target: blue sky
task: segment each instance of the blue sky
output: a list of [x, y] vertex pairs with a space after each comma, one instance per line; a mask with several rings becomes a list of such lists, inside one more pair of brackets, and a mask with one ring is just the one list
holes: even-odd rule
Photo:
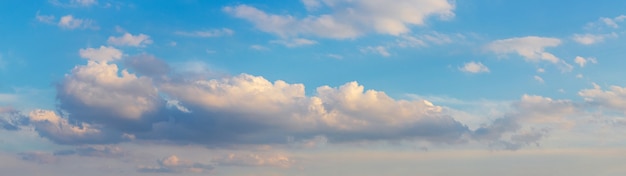
[[0, 158], [2, 171], [10, 175], [59, 175], [78, 174], [103, 175], [491, 175], [624, 175], [626, 91], [623, 75], [626, 17], [625, 2], [608, 1], [514, 1], [384, 0], [196, 1], [41, 0], [41, 1], [0, 1], [0, 94]]

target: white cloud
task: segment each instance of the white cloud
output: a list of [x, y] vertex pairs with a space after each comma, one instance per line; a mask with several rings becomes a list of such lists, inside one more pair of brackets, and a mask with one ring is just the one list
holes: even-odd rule
[[432, 16], [436, 16], [445, 19], [453, 17], [454, 4], [446, 0], [398, 0], [391, 3], [381, 0], [362, 0], [358, 1], [344, 0], [330, 0], [320, 1], [308, 0], [303, 2], [308, 9], [317, 8], [326, 8], [328, 13], [319, 15], [311, 14], [304, 18], [299, 18], [288, 15], [281, 15], [269, 14], [254, 7], [243, 5], [222, 8], [224, 11], [236, 17], [250, 21], [260, 30], [278, 35], [284, 37], [297, 37], [301, 35], [312, 35], [320, 37], [341, 39], [358, 37], [364, 34], [373, 32], [381, 34], [394, 35], [398, 35], [410, 32], [411, 25], [424, 25], [426, 19]]
[[361, 52], [366, 53], [373, 53], [378, 54], [384, 57], [388, 57], [392, 55], [388, 52], [386, 47], [382, 46], [370, 46], [360, 49]]
[[619, 28], [619, 25], [616, 23], [623, 22], [625, 18], [626, 20], [626, 16], [625, 15], [621, 15], [614, 18], [608, 18], [604, 17], [600, 18], [600, 21], [604, 23], [607, 26], [614, 28]]
[[152, 80], [149, 78], [132, 74], [125, 70], [119, 71], [117, 65], [104, 62], [99, 62], [89, 61], [87, 65], [75, 67], [65, 78], [57, 88], [57, 95], [61, 103], [61, 107], [70, 112], [70, 117], [81, 120], [106, 124], [128, 122], [139, 122], [143, 119], [145, 115], [155, 111], [162, 103], [158, 96], [157, 91], [153, 86]]
[[54, 23], [55, 19], [55, 16], [51, 15], [40, 15], [40, 13], [38, 10], [35, 17], [35, 19], [38, 21], [42, 23], [50, 24], [54, 24], [55, 22]]
[[226, 28], [221, 28], [223, 29], [216, 29], [200, 31], [195, 31], [191, 32], [181, 31], [175, 32], [175, 34], [183, 36], [194, 37], [198, 37], [207, 38], [212, 37], [229, 36], [234, 34], [234, 31], [230, 29]]
[[619, 36], [615, 33], [611, 33], [607, 34], [573, 34], [575, 35], [571, 38], [578, 43], [586, 45], [589, 45], [599, 43], [604, 41], [605, 39], [610, 38], [616, 38]]
[[544, 83], [545, 82], [543, 78], [537, 75], [535, 75], [534, 78], [535, 80], [541, 83]]
[[597, 63], [597, 59], [595, 58], [589, 57], [591, 58], [586, 58], [586, 59], [580, 56], [576, 56], [578, 57], [575, 57], [574, 62], [580, 66], [582, 68], [583, 66], [584, 68], [587, 63], [597, 64], [595, 63]]
[[288, 168], [295, 164], [294, 160], [283, 154], [252, 154], [254, 153], [247, 154], [243, 154], [231, 153], [224, 156], [213, 158], [212, 161], [213, 162], [223, 166], [252, 166], [256, 167], [263, 166], [277, 167]]
[[463, 67], [462, 67], [458, 69], [464, 72], [473, 73], [490, 72], [489, 68], [482, 64], [483, 63], [477, 62], [472, 61], [472, 62], [465, 63]]
[[572, 66], [570, 65], [553, 54], [545, 51], [546, 48], [559, 46], [561, 44], [561, 40], [556, 38], [551, 38], [532, 36], [526, 36], [528, 37], [513, 38], [498, 40], [491, 42], [484, 47], [489, 51], [493, 52], [497, 54], [508, 54], [513, 53], [517, 54], [521, 56], [527, 61], [536, 62], [543, 61], [547, 61], [556, 64], [563, 71], [571, 71]]
[[143, 47], [149, 44], [152, 44], [153, 42], [148, 35], [143, 34], [139, 34], [135, 36], [129, 33], [125, 33], [123, 36], [117, 37], [110, 36], [107, 41], [110, 44], [120, 46], [128, 46]]
[[426, 47], [433, 44], [438, 45], [450, 44], [456, 41], [464, 40], [465, 36], [461, 34], [445, 34], [437, 32], [430, 32], [430, 33], [414, 35], [403, 35], [399, 37], [396, 42], [399, 47]]
[[69, 2], [61, 2], [58, 0], [49, 0], [50, 3], [57, 6], [66, 7], [88, 7], [99, 4], [97, 0], [69, 0]]
[[577, 73], [576, 78], [578, 78], [580, 79], [584, 77], [583, 74], [578, 74]]
[[266, 51], [270, 49], [261, 45], [251, 45], [250, 48], [254, 50], [261, 51]]
[[78, 29], [76, 28], [85, 29], [89, 28], [92, 29], [98, 29], [98, 28], [94, 23], [94, 21], [90, 19], [84, 19], [76, 18], [71, 15], [68, 15], [61, 17], [57, 25], [62, 28], [67, 29]]
[[585, 101], [604, 107], [621, 111], [626, 112], [626, 88], [618, 86], [610, 86], [609, 90], [604, 90], [598, 85], [594, 83], [593, 86], [595, 87], [592, 89], [585, 89], [578, 92], [579, 95], [585, 99]]
[[283, 45], [290, 48], [294, 47], [298, 47], [302, 46], [318, 44], [317, 43], [316, 41], [302, 38], [290, 38], [292, 39], [274, 40], [270, 41], [270, 43], [278, 44]]
[[326, 56], [331, 58], [338, 59], [343, 59], [343, 56], [342, 55], [334, 54], [327, 54]]
[[158, 166], [139, 166], [138, 170], [139, 172], [158, 173], [183, 173], [187, 172], [198, 173], [208, 172], [213, 170], [214, 166], [207, 164], [200, 163], [182, 159], [175, 155], [170, 156], [166, 157], [157, 161]]
[[91, 61], [104, 62], [104, 63], [121, 59], [123, 54], [122, 51], [119, 50], [113, 47], [100, 46], [100, 48], [94, 48], [80, 49], [79, 52], [80, 57], [83, 58], [87, 59]]
[[538, 68], [536, 72], [539, 73], [544, 73], [545, 71], [546, 70], [542, 68]]
[[305, 7], [308, 11], [312, 11], [316, 10], [322, 6], [324, 4], [318, 0], [301, 0], [302, 4], [303, 3]]

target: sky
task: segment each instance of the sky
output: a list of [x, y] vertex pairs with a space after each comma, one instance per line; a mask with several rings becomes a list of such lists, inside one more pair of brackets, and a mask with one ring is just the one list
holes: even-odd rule
[[1, 175], [128, 175], [307, 176], [335, 175], [478, 176], [491, 175], [620, 176], [626, 173], [626, 84], [623, 78], [626, 52], [626, 1], [599, 1], [409, 0], [302, 0], [278, 1], [240, 0], [119, 1], [115, 0], [9, 0], [0, 2], [0, 167]]

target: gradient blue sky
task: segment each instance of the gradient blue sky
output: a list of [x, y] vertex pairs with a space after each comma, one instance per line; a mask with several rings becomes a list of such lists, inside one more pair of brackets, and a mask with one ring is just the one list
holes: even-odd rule
[[1, 171], [8, 175], [368, 175], [624, 175], [626, 160], [626, 94], [625, 69], [626, 1], [539, 1], [470, 0], [466, 1], [432, 0], [294, 0], [288, 1], [230, 0], [130, 1], [100, 0], [57, 0], [23, 1], [0, 1], [0, 149]]

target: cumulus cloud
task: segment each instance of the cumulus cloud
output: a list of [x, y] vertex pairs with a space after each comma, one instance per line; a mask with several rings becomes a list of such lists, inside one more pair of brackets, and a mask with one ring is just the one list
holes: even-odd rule
[[586, 45], [590, 45], [603, 42], [605, 39], [616, 38], [619, 36], [615, 33], [611, 33], [607, 34], [573, 34], [575, 35], [571, 38], [578, 43]]
[[390, 3], [386, 1], [378, 0], [363, 0], [359, 1], [339, 0], [318, 1], [312, 0], [302, 1], [308, 10], [326, 8], [328, 13], [320, 14], [311, 14], [303, 18], [299, 18], [289, 15], [283, 15], [269, 14], [252, 6], [246, 5], [231, 6], [223, 8], [224, 11], [238, 18], [242, 18], [254, 24], [256, 28], [262, 31], [275, 34], [284, 37], [296, 37], [302, 35], [309, 35], [327, 38], [343, 39], [348, 38], [355, 38], [364, 34], [373, 32], [381, 34], [394, 35], [398, 35], [410, 32], [411, 26], [418, 25], [425, 25], [425, 20], [430, 17], [435, 16], [445, 19], [453, 17], [454, 4], [446, 0], [401, 0]]
[[564, 71], [569, 71], [573, 68], [564, 61], [559, 58], [551, 53], [545, 51], [546, 48], [559, 46], [561, 44], [561, 40], [556, 38], [551, 38], [532, 36], [526, 36], [528, 37], [513, 38], [498, 40], [491, 42], [484, 47], [489, 51], [499, 54], [503, 55], [513, 53], [522, 56], [525, 60], [533, 62], [546, 61], [556, 64]]
[[79, 66], [75, 67], [64, 79], [57, 87], [57, 96], [60, 102], [60, 107], [64, 110], [70, 113], [70, 117], [77, 120], [99, 124], [112, 125], [109, 127], [116, 127], [127, 126], [124, 128], [142, 129], [139, 124], [146, 125], [142, 128], [146, 128], [151, 124], [147, 124], [143, 121], [150, 121], [155, 113], [159, 113], [158, 109], [164, 106], [164, 102], [159, 97], [157, 90], [154, 86], [151, 78], [132, 74], [125, 70], [120, 71], [117, 65], [103, 62], [88, 61], [87, 65]]
[[83, 58], [87, 59], [91, 61], [104, 62], [104, 63], [121, 59], [122, 55], [123, 55], [122, 51], [119, 50], [113, 47], [101, 46], [99, 47], [101, 48], [92, 48], [80, 49], [79, 52], [80, 57]]
[[490, 71], [488, 67], [487, 67], [481, 63], [480, 62], [476, 62], [472, 61], [472, 62], [465, 63], [463, 67], [462, 67], [458, 69], [464, 72], [471, 73], [477, 73], [488, 72]]
[[198, 37], [207, 38], [212, 37], [229, 36], [234, 34], [234, 31], [230, 29], [226, 28], [221, 28], [223, 29], [215, 29], [200, 31], [194, 31], [190, 32], [186, 31], [181, 31], [175, 32], [175, 34], [183, 36], [194, 37]]
[[133, 35], [129, 33], [125, 33], [123, 36], [117, 37], [110, 36], [107, 41], [110, 44], [120, 46], [126, 46], [143, 47], [153, 42], [148, 35], [143, 34]]
[[156, 173], [184, 173], [188, 172], [199, 173], [212, 171], [214, 168], [214, 166], [207, 164], [200, 163], [182, 159], [175, 155], [171, 155], [162, 159], [157, 160], [158, 166], [139, 166], [138, 170], [139, 172]]
[[583, 66], [584, 68], [586, 64], [587, 66], [587, 63], [591, 63], [595, 64], [597, 63], [597, 59], [595, 58], [586, 58], [586, 59], [580, 56], [576, 56], [578, 57], [575, 57], [574, 62], [580, 66], [582, 68]]
[[81, 28], [79, 29], [98, 29], [98, 27], [93, 20], [89, 19], [85, 19], [77, 18], [71, 15], [65, 15], [67, 16], [62, 16], [57, 24], [60, 27], [64, 29], [69, 29], [69, 30]]
[[169, 65], [163, 61], [151, 55], [143, 54], [142, 55], [134, 56], [124, 60], [124, 65], [139, 74], [148, 76], [152, 77], [161, 76], [165, 75], [169, 73], [171, 69]]

